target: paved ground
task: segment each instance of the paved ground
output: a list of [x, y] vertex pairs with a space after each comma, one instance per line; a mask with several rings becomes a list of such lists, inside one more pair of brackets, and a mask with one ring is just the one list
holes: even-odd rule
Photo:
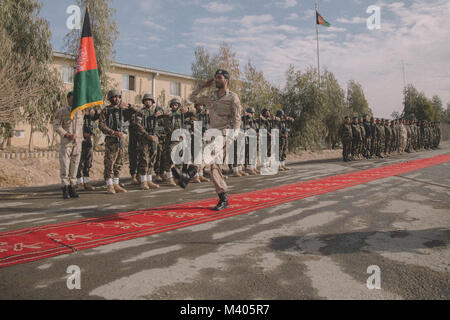
[[[450, 162], [440, 165], [409, 173], [213, 222], [20, 265], [0, 269], [0, 299], [450, 299]], [[0, 232], [91, 217], [99, 217], [111, 214], [200, 199], [214, 197], [212, 183], [189, 186], [189, 191], [166, 188], [149, 192], [134, 190], [127, 194], [110, 196], [101, 191], [94, 194], [83, 194], [80, 200], [62, 201], [57, 187], [0, 190]], [[438, 150], [397, 156], [387, 159], [344, 163], [339, 160], [319, 161], [292, 165], [293, 170], [273, 177], [230, 178], [231, 193], [238, 193], [422, 158], [443, 154], [450, 154], [450, 144], [446, 143]], [[66, 285], [67, 267], [77, 265], [81, 270], [81, 290], [69, 290]], [[368, 266], [379, 266], [381, 289], [367, 289]]]

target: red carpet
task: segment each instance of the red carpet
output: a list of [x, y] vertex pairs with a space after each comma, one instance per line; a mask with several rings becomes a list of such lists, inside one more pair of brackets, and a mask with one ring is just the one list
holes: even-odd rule
[[95, 218], [0, 233], [0, 267], [8, 266], [28, 262], [77, 251], [172, 230], [238, 215], [329, 192], [421, 169], [450, 161], [450, 155], [444, 155], [430, 158], [395, 164], [378, 168], [344, 174], [240, 194], [230, 196], [230, 208], [220, 213], [210, 210], [217, 204], [217, 198], [209, 199], [169, 206], [139, 211], [117, 214], [102, 218]]

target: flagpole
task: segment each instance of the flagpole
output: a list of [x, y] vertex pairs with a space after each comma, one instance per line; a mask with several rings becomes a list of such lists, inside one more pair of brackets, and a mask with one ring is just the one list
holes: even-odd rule
[[316, 13], [315, 20], [316, 29], [317, 41], [317, 51], [318, 69], [318, 86], [320, 89], [320, 56], [319, 39], [319, 33], [317, 19], [318, 5], [319, 4], [315, 3], [315, 9]]

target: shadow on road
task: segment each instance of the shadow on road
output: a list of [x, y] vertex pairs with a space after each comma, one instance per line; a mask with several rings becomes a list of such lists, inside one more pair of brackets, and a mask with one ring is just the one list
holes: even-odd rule
[[367, 251], [396, 252], [410, 252], [422, 254], [418, 249], [431, 248], [442, 248], [447, 247], [450, 243], [450, 229], [444, 228], [432, 228], [434, 229], [414, 230], [409, 230], [362, 232], [353, 232], [338, 234], [277, 237], [271, 239], [270, 247], [274, 250], [295, 252], [325, 256], [337, 254], [350, 254]]

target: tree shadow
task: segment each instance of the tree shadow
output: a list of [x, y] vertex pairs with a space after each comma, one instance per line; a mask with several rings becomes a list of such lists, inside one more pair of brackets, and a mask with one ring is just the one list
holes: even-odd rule
[[[446, 228], [431, 228], [433, 229], [414, 230], [379, 231], [367, 232], [354, 232], [334, 234], [295, 236], [277, 237], [271, 239], [270, 246], [273, 250], [296, 252], [324, 256], [339, 254], [351, 254], [361, 252], [373, 251], [382, 252], [407, 252], [419, 254], [423, 254], [419, 249], [434, 248], [446, 248], [450, 243], [450, 229]], [[366, 242], [370, 239], [370, 243]]]

